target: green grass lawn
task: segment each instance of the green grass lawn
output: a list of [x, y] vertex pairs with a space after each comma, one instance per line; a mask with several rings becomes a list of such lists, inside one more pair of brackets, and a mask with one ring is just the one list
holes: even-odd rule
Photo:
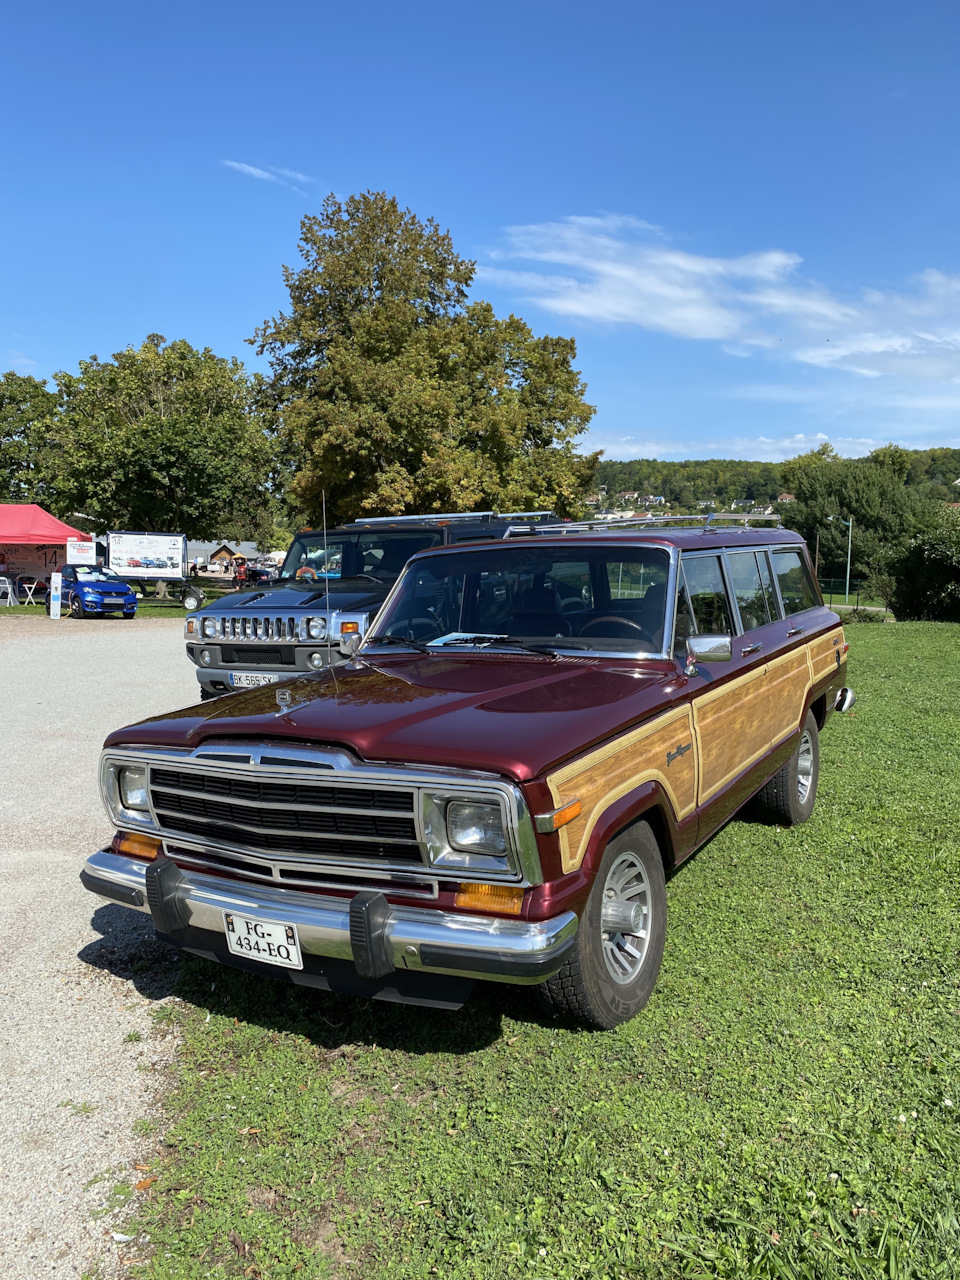
[[528, 992], [488, 985], [458, 1014], [361, 1003], [253, 979], [195, 959], [185, 962], [178, 1011], [183, 1040], [160, 1153], [146, 1159], [155, 1182], [140, 1200], [135, 1228], [149, 1233], [153, 1258], [130, 1273], [181, 1280], [240, 1275], [286, 1280], [349, 1275], [374, 1280], [600, 1277], [936, 1280], [960, 1274], [958, 1187], [960, 1160], [960, 933], [957, 926], [960, 703], [959, 627], [934, 624], [851, 626], [850, 680], [860, 699], [853, 714], [835, 718], [824, 735], [820, 795], [813, 820], [791, 832], [734, 821], [672, 879], [665, 965], [653, 1001], [637, 1020], [611, 1033], [576, 1032], [551, 1024]]

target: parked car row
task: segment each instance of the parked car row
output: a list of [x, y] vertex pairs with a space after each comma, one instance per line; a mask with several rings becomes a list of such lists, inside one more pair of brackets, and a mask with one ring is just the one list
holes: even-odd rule
[[747, 805], [762, 819], [788, 827], [808, 820], [817, 797], [820, 733], [855, 697], [846, 685], [847, 647], [839, 617], [824, 606], [802, 538], [782, 528], [751, 528], [710, 517], [681, 528], [645, 519], [642, 528], [556, 524], [528, 516], [369, 522], [295, 540], [279, 583], [203, 609], [187, 621], [187, 645], [201, 675], [226, 687], [272, 683], [111, 733], [101, 759], [102, 795], [117, 832], [111, 844], [88, 858], [80, 879], [91, 892], [150, 915], [159, 936], [177, 947], [256, 973], [366, 997], [456, 1009], [477, 980], [533, 985], [557, 1015], [590, 1027], [612, 1027], [636, 1015], [654, 991], [666, 938], [666, 880], [728, 819]]

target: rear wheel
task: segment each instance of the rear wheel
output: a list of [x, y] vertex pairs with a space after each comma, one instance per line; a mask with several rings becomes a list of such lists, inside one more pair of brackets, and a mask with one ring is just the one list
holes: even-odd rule
[[608, 1030], [634, 1017], [651, 997], [660, 969], [665, 939], [666, 919], [665, 875], [660, 850], [648, 824], [641, 821], [611, 841], [603, 855], [579, 925], [574, 948], [561, 970], [538, 988], [548, 1007], [582, 1025]]
[[789, 760], [768, 782], [757, 795], [754, 802], [755, 811], [761, 820], [785, 827], [796, 826], [808, 820], [815, 805], [819, 772], [819, 735], [817, 723], [812, 711], [807, 711], [798, 746]]

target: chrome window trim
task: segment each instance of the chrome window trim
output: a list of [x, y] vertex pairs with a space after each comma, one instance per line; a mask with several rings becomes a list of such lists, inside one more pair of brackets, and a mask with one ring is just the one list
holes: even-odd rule
[[[247, 757], [247, 764], [222, 759], [232, 748], [223, 742], [179, 749], [126, 746], [105, 749], [101, 756], [100, 773], [105, 804], [114, 825], [154, 831], [173, 843], [190, 843], [191, 836], [163, 825], [153, 803], [152, 785], [147, 787], [151, 822], [141, 822], [119, 804], [115, 781], [117, 769], [135, 764], [169, 766], [173, 758], [182, 769], [244, 780], [295, 782], [316, 786], [376, 784], [379, 788], [413, 793], [414, 805], [410, 811], [389, 811], [389, 816], [413, 818], [424, 872], [442, 881], [482, 881], [522, 884], [525, 888], [543, 882], [532, 816], [519, 786], [502, 778], [466, 770], [377, 765], [354, 761], [347, 753], [269, 743], [239, 744], [236, 754]], [[489, 868], [475, 872], [468, 867], [446, 868], [429, 863], [422, 821], [423, 793], [448, 792], [455, 795], [499, 804], [504, 811], [508, 845], [507, 864], [503, 874]], [[356, 875], [358, 864], [320, 855], [284, 854], [284, 860], [309, 859], [319, 866], [345, 866]], [[206, 846], [228, 855], [239, 851], [262, 862], [270, 858], [254, 847], [211, 842]], [[412, 864], [377, 861], [375, 867], [411, 875]], [[261, 756], [283, 763], [262, 763]], [[338, 833], [331, 833], [329, 838], [344, 839]], [[314, 833], [322, 840], [327, 833]], [[400, 839], [386, 842], [405, 843]]]
[[[673, 660], [672, 651], [674, 620], [671, 610], [680, 552], [678, 548], [666, 542], [652, 540], [639, 545], [654, 547], [667, 553], [668, 563], [664, 625], [664, 645], [660, 652], [629, 650], [606, 651], [566, 648], [560, 643], [548, 646], [565, 657], [617, 659], [624, 660]], [[376, 648], [377, 637], [371, 634], [380, 615], [385, 615], [411, 566], [407, 565], [381, 606], [376, 617], [371, 621], [356, 654], [357, 658], [370, 657], [379, 652]], [[496, 653], [501, 655], [505, 650], [488, 650], [481, 646], [458, 646], [454, 649], [431, 649], [430, 653], [449, 657], [458, 654]], [[382, 653], [401, 653], [399, 646], [382, 646]], [[477, 550], [486, 553], [489, 549], [489, 542]], [[419, 553], [426, 557], [429, 553]]]

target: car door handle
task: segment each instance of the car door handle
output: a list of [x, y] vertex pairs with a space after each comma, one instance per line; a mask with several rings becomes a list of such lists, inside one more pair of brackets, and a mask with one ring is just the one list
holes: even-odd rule
[[741, 649], [741, 656], [746, 656], [759, 651], [762, 650], [763, 646], [761, 642], [758, 642]]
[[804, 634], [804, 627], [798, 627], [790, 629], [786, 632], [787, 637], [791, 637], [796, 635], [800, 635]]

